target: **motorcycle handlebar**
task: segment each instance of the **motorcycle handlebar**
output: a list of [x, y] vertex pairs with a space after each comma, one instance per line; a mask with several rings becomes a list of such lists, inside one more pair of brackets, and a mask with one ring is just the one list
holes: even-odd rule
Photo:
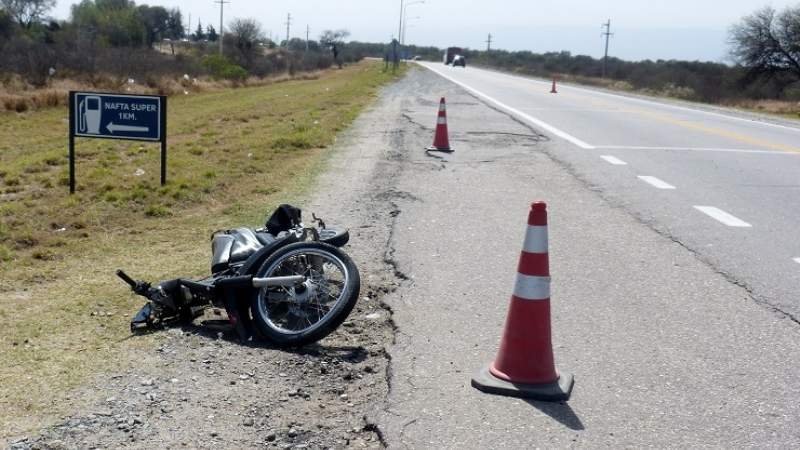
[[121, 270], [117, 270], [116, 275], [128, 284], [129, 284], [132, 289], [134, 289], [137, 287], [138, 283], [130, 277], [123, 271]]

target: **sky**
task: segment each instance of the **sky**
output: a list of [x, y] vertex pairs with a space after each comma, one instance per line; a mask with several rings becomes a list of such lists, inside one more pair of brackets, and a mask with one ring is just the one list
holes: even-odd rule
[[[539, 52], [567, 50], [573, 53], [601, 57], [605, 48], [600, 24], [611, 19], [610, 55], [630, 60], [655, 59], [679, 59], [726, 62], [728, 52], [728, 28], [746, 15], [768, 4], [778, 9], [800, 5], [800, 0], [572, 0], [428, 0], [414, 4], [421, 0], [407, 0], [407, 43], [416, 45], [453, 46], [485, 49], [488, 33], [493, 35], [493, 48]], [[232, 0], [225, 7], [225, 23], [234, 18], [253, 18], [261, 23], [265, 32], [276, 40], [285, 38], [287, 13], [292, 15], [291, 37], [305, 38], [307, 26], [313, 39], [326, 29], [348, 29], [352, 40], [386, 43], [399, 32], [400, 0]], [[150, 0], [135, 2], [181, 9], [187, 24], [191, 14], [191, 30], [196, 29], [198, 20], [219, 27], [219, 5], [212, 0]], [[68, 19], [72, 1], [58, 0], [52, 15], [61, 19]]]

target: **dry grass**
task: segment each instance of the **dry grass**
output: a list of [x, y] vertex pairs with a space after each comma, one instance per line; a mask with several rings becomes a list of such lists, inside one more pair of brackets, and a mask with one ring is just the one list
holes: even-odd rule
[[17, 76], [9, 77], [0, 84], [0, 112], [4, 111], [20, 113], [66, 105], [68, 101], [68, 93], [72, 90], [85, 90], [126, 92], [141, 94], [174, 96], [194, 94], [236, 88], [265, 86], [295, 80], [316, 80], [327, 71], [300, 73], [293, 75], [285, 74], [264, 78], [251, 77], [243, 82], [235, 82], [205, 78], [164, 77], [141, 80], [133, 80], [135, 83], [129, 83], [128, 79], [121, 79], [107, 75], [95, 75], [91, 81], [84, 82], [68, 79], [53, 79], [46, 88], [36, 88], [24, 82]]
[[741, 101], [733, 103], [726, 104], [726, 106], [764, 113], [773, 114], [795, 119], [800, 118], [800, 102], [781, 101], [773, 100], [761, 100], [759, 101], [751, 100]]
[[[0, 322], [0, 438], [38, 428], [90, 399], [70, 399], [69, 392], [97, 372], [118, 371], [131, 364], [130, 353], [153, 345], [153, 337], [128, 339], [128, 320], [140, 304], [112, 272], [123, 267], [136, 277], [154, 280], [207, 273], [209, 236], [211, 231], [233, 225], [262, 223], [266, 214], [276, 203], [300, 199], [324, 161], [337, 132], [345, 128], [373, 98], [379, 86], [394, 79], [374, 64], [362, 64], [320, 74], [319, 79], [286, 81], [278, 85], [214, 91], [170, 99], [170, 148], [169, 185], [158, 186], [158, 145], [100, 140], [79, 140], [77, 147], [78, 193], [71, 197], [66, 186], [66, 111], [60, 107], [22, 114], [0, 112]], [[140, 168], [146, 175], [135, 175]]]

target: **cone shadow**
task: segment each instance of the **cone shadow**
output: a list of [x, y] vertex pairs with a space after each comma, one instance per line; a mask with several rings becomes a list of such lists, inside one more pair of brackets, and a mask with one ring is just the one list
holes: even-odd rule
[[555, 403], [532, 400], [523, 400], [527, 403], [568, 428], [574, 431], [579, 431], [586, 430], [582, 422], [568, 403], [564, 402]]

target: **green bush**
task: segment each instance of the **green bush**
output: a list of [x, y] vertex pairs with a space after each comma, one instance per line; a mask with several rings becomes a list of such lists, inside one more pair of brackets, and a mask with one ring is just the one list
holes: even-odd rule
[[155, 218], [160, 217], [168, 217], [172, 215], [171, 211], [167, 208], [163, 206], [159, 205], [151, 205], [146, 209], [145, 214], [147, 217], [151, 217]]
[[247, 78], [248, 72], [242, 67], [231, 62], [223, 56], [217, 55], [209, 55], [203, 58], [203, 65], [211, 74], [215, 78], [236, 81], [241, 81]]
[[0, 244], [0, 262], [7, 262], [12, 260], [13, 258], [13, 254], [10, 249], [9, 249], [4, 245]]

